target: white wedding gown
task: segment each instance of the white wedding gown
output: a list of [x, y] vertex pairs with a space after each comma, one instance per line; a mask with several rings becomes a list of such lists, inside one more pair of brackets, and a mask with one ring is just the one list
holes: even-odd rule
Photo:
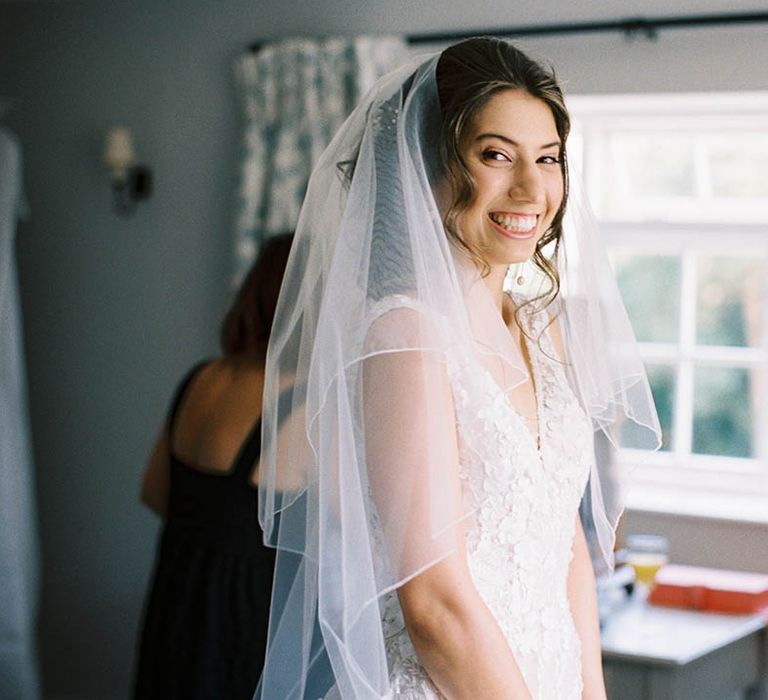
[[[468, 426], [483, 432], [483, 443], [492, 447], [481, 461], [476, 454], [462, 449], [460, 469], [464, 499], [480, 506], [466, 526], [467, 555], [475, 586], [500, 625], [534, 700], [580, 700], [582, 691], [579, 639], [574, 626], [567, 597], [567, 579], [576, 515], [593, 459], [592, 428], [571, 391], [547, 334], [540, 343], [528, 342], [537, 396], [540, 437], [537, 441], [489, 373], [476, 363], [461, 367], [449, 365], [459, 433]], [[396, 594], [391, 592], [382, 600], [383, 627], [392, 691], [389, 697], [404, 700], [438, 699], [442, 697], [421, 667], [406, 630]], [[530, 320], [532, 337], [537, 338], [545, 319]]]

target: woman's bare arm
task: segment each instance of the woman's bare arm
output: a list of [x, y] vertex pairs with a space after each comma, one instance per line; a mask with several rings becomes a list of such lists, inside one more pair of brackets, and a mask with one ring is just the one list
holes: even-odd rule
[[568, 579], [568, 595], [572, 616], [581, 642], [582, 658], [582, 675], [584, 683], [583, 700], [606, 700], [606, 693], [602, 668], [599, 623], [596, 593], [596, 585], [591, 561], [580, 517], [577, 514], [573, 544], [573, 557], [570, 564]]
[[[468, 568], [461, 519], [463, 512], [458, 467], [458, 443], [453, 402], [445, 365], [438, 359], [423, 352], [381, 354], [366, 360], [364, 373], [366, 446], [372, 489], [394, 565], [400, 569], [396, 577], [406, 577], [436, 559], [440, 560], [398, 588], [398, 595], [408, 632], [420, 660], [435, 685], [445, 697], [454, 700], [532, 700], [510, 648], [495, 619], [476, 590]], [[454, 529], [449, 537], [432, 539], [436, 519]]]
[[494, 617], [476, 591], [467, 568], [464, 550], [459, 549], [397, 590], [409, 635], [421, 662], [433, 682], [445, 697], [452, 700], [531, 700], [531, 695], [507, 642]]
[[161, 517], [165, 517], [167, 513], [170, 474], [169, 451], [166, 426], [164, 426], [157, 438], [151, 452], [143, 474], [141, 489], [141, 498], [142, 502]]

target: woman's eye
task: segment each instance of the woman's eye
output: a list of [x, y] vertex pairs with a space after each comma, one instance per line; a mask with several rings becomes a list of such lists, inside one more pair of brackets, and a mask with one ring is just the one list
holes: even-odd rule
[[559, 164], [560, 160], [558, 156], [549, 155], [547, 156], [542, 156], [538, 161], [545, 164]]
[[501, 162], [509, 160], [507, 156], [503, 153], [497, 150], [493, 149], [486, 149], [482, 154], [483, 160]]

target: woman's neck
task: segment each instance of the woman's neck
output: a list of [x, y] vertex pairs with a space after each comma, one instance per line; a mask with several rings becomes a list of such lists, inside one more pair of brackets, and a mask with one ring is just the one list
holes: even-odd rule
[[482, 279], [490, 291], [492, 298], [500, 313], [504, 314], [504, 283], [507, 272], [507, 266], [504, 265], [500, 266], [495, 266], [491, 267], [489, 274]]

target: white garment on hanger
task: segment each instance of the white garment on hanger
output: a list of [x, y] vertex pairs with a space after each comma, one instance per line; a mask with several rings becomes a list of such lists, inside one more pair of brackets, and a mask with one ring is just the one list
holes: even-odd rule
[[0, 346], [0, 494], [0, 588], [3, 592], [3, 605], [0, 611], [0, 696], [5, 700], [35, 700], [40, 697], [36, 652], [36, 627], [38, 580], [38, 552], [33, 484], [33, 467], [27, 409], [27, 396], [22, 337], [21, 313], [16, 266], [15, 243], [16, 224], [23, 210], [21, 178], [21, 150], [17, 140], [7, 129], [0, 128]]

